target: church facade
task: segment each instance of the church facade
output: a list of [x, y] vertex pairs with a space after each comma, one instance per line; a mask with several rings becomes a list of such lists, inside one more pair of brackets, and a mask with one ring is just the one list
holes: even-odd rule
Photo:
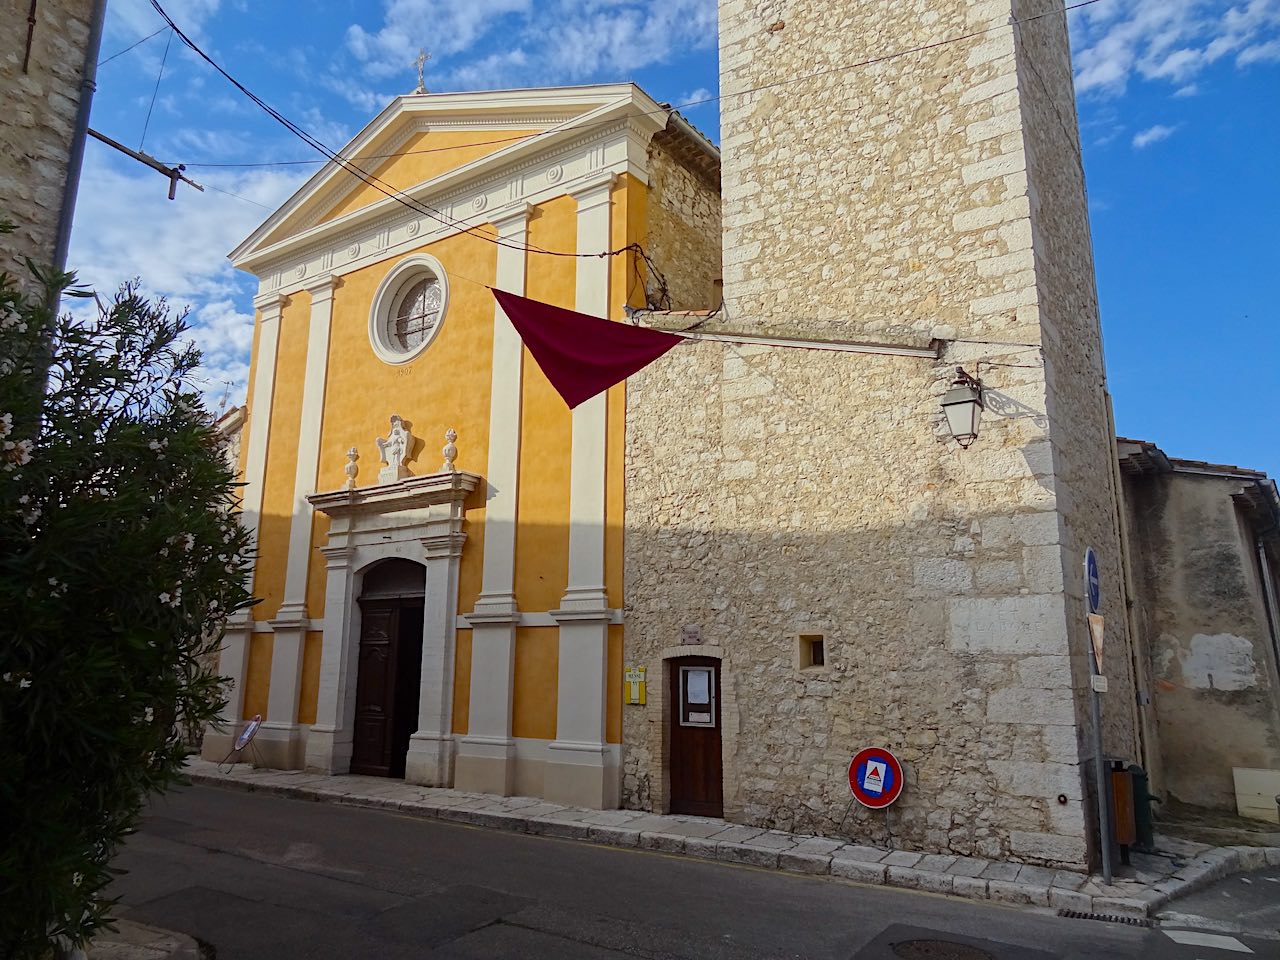
[[368, 183], [335, 167], [320, 172], [231, 256], [260, 279], [247, 423], [243, 438], [244, 519], [258, 539], [253, 591], [261, 602], [230, 630], [220, 669], [234, 681], [227, 728], [206, 738], [205, 756], [225, 755], [234, 722], [257, 715], [265, 718], [254, 745], [271, 766], [403, 776], [417, 782], [506, 794], [518, 792], [598, 807], [618, 806], [622, 726], [624, 385], [570, 412], [546, 381], [490, 295], [490, 285], [592, 315], [621, 319], [628, 301], [643, 306], [657, 278], [632, 245], [665, 262], [661, 275], [672, 302], [706, 303], [720, 273], [718, 152], [701, 134], [632, 85], [399, 97], [348, 148]]
[[[853, 5], [797, 0], [783, 17], [748, 0], [720, 0], [722, 153], [677, 114], [631, 85], [399, 97], [342, 152], [368, 176], [327, 165], [231, 255], [260, 282], [242, 463], [245, 520], [258, 539], [254, 608], [229, 631], [220, 670], [234, 682], [223, 725], [205, 738], [205, 757], [221, 759], [243, 720], [264, 717], [256, 743], [263, 761], [279, 768], [403, 777], [411, 782], [575, 804], [715, 816], [750, 825], [884, 842], [889, 820], [850, 803], [849, 760], [860, 747], [888, 747], [902, 762], [904, 793], [893, 809], [892, 838], [909, 848], [1083, 869], [1099, 857], [1084, 553], [1097, 553], [1104, 624], [1103, 754], [1160, 770], [1152, 661], [1136, 642], [1143, 634], [1104, 364], [1063, 0], [878, 0]], [[594, 316], [697, 336], [571, 412], [531, 358], [488, 286]], [[981, 384], [981, 427], [957, 443], [942, 404], [964, 385]]]

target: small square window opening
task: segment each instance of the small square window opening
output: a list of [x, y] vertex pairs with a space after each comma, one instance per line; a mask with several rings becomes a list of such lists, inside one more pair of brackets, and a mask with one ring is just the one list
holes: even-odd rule
[[827, 667], [825, 643], [825, 636], [821, 634], [802, 634], [797, 637], [796, 660], [797, 669], [803, 670], [822, 669]]

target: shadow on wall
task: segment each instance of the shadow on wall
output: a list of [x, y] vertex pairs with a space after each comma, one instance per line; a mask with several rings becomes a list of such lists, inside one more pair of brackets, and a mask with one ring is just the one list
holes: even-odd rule
[[[885, 842], [885, 818], [849, 806], [847, 769], [851, 755], [864, 745], [886, 745], [904, 762], [906, 793], [892, 812], [894, 836], [909, 846], [992, 858], [1009, 856], [1055, 863], [1083, 863], [1088, 801], [1077, 731], [1085, 715], [1071, 689], [1086, 686], [1085, 650], [1067, 651], [1066, 618], [1079, 609], [1041, 568], [1061, 558], [1056, 512], [959, 516], [887, 528], [847, 516], [820, 535], [774, 528], [710, 531], [690, 524], [626, 529], [627, 591], [623, 657], [608, 680], [610, 698], [620, 700], [623, 668], [645, 665], [652, 683], [662, 681], [662, 650], [681, 645], [685, 626], [696, 625], [704, 646], [722, 651], [724, 796], [727, 817], [754, 825]], [[663, 810], [668, 721], [651, 700], [649, 706], [622, 706], [625, 806]], [[534, 583], [538, 593], [560, 595], [566, 583], [567, 527], [524, 527], [517, 538], [517, 590]], [[556, 668], [540, 662], [556, 650], [534, 629], [517, 639], [517, 666], [538, 662], [536, 685], [518, 675], [516, 698], [546, 697], [554, 718]], [[1103, 713], [1113, 714], [1128, 702], [1128, 654], [1118, 642], [1107, 653], [1113, 689]], [[823, 663], [801, 666], [796, 645], [801, 634], [823, 637]], [[925, 530], [954, 544], [948, 556], [920, 556]], [[564, 543], [565, 553], [527, 556], [520, 544], [529, 531], [537, 544]], [[1108, 746], [1114, 756], [1135, 757], [1131, 731]], [[1130, 731], [1128, 715], [1108, 718], [1108, 728]]]

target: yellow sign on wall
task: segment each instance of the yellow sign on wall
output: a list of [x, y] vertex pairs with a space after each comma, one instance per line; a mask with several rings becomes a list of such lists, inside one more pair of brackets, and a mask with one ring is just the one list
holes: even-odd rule
[[624, 671], [624, 703], [631, 705], [646, 705], [646, 667], [627, 667]]

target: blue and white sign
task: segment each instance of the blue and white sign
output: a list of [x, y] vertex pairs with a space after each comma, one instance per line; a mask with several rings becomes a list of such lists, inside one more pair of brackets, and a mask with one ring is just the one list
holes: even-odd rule
[[1096, 553], [1091, 546], [1086, 550], [1084, 564], [1085, 588], [1088, 612], [1096, 614], [1100, 608], [1101, 590], [1100, 577]]

